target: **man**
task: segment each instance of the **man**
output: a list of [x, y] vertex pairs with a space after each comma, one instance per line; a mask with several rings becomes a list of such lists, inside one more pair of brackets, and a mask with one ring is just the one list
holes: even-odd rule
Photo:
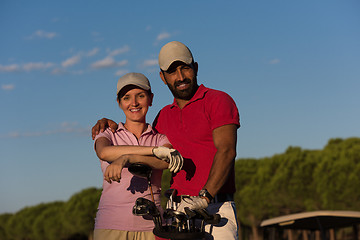
[[[182, 43], [174, 41], [163, 46], [159, 54], [160, 77], [174, 95], [174, 102], [164, 107], [158, 114], [154, 122], [153, 126], [158, 132], [166, 135], [174, 148], [180, 152], [185, 160], [182, 170], [172, 176], [171, 188], [177, 190], [179, 195], [190, 195], [190, 198], [183, 198], [176, 209], [183, 212], [185, 207], [192, 209], [206, 208], [210, 214], [217, 213], [221, 215], [221, 223], [215, 226], [209, 225], [205, 227], [206, 231], [212, 235], [214, 239], [238, 239], [237, 231], [238, 229], [235, 206], [233, 195], [235, 191], [234, 168], [234, 162], [236, 155], [237, 130], [240, 126], [238, 110], [235, 103], [231, 97], [223, 92], [207, 88], [203, 85], [199, 86], [197, 81], [198, 63], [194, 61], [191, 51]], [[93, 137], [107, 126], [115, 128], [117, 124], [107, 119], [101, 119], [92, 129]]]

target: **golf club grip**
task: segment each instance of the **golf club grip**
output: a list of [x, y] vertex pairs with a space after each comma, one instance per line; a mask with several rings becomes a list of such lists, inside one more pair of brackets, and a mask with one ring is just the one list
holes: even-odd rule
[[215, 225], [219, 223], [221, 218], [219, 214], [214, 214], [210, 215], [205, 209], [200, 209], [196, 210], [199, 214], [203, 216], [206, 223], [210, 224], [214, 224]]
[[185, 207], [184, 209], [186, 214], [190, 217], [191, 217], [191, 218], [196, 216], [196, 213], [192, 210], [189, 209], [189, 207]]

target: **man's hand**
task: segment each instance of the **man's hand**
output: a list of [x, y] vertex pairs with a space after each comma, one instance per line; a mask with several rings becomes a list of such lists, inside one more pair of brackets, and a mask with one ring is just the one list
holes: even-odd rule
[[118, 126], [118, 124], [113, 121], [109, 119], [104, 118], [102, 119], [97, 121], [97, 123], [93, 126], [92, 131], [92, 139], [94, 140], [96, 135], [103, 131], [108, 127], [110, 127], [112, 132], [115, 132]]
[[177, 209], [177, 211], [184, 212], [185, 214], [185, 210], [183, 210], [187, 207], [191, 210], [204, 209], [208, 207], [208, 204], [207, 199], [199, 196], [182, 196], [181, 199], [181, 201]]
[[107, 182], [111, 183], [113, 181], [120, 182], [122, 169], [123, 169], [125, 165], [128, 161], [128, 159], [126, 155], [124, 155], [119, 158], [111, 163], [106, 169], [104, 174], [104, 178]]
[[181, 169], [183, 165], [183, 158], [179, 152], [175, 149], [171, 149], [166, 147], [161, 146], [159, 147], [154, 147], [152, 151], [154, 156], [169, 163], [169, 167], [168, 167], [170, 171], [176, 173], [181, 170]]

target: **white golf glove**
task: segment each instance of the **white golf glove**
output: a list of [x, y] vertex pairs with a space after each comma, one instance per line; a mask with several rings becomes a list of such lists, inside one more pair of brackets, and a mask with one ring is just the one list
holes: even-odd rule
[[154, 156], [169, 163], [169, 167], [168, 167], [170, 171], [175, 173], [179, 171], [180, 171], [183, 166], [183, 158], [179, 152], [175, 149], [171, 149], [166, 147], [160, 146], [159, 147], [155, 147], [152, 151]]
[[187, 207], [191, 210], [204, 209], [208, 207], [208, 203], [206, 199], [202, 197], [198, 196], [182, 196], [181, 199], [181, 201], [177, 209], [177, 211], [184, 212], [185, 214], [185, 210], [183, 210]]

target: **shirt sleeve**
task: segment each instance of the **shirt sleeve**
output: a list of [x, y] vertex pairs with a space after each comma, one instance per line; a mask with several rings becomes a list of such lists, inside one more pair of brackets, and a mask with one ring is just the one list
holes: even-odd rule
[[100, 133], [97, 135], [96, 136], [94, 140], [94, 144], [98, 138], [104, 137], [108, 139], [111, 143], [112, 144], [113, 144], [112, 137], [113, 133], [111, 132], [110, 128], [107, 128], [104, 132]]
[[158, 143], [157, 147], [158, 146], [162, 146], [166, 144], [171, 144], [170, 142], [166, 136], [162, 134], [158, 134], [160, 135]]
[[240, 125], [240, 118], [238, 109], [233, 99], [225, 92], [216, 91], [213, 96], [209, 97], [209, 104], [207, 104], [207, 110], [208, 114], [211, 124], [211, 129], [213, 130], [221, 126], [229, 124], [235, 124], [239, 129]]

